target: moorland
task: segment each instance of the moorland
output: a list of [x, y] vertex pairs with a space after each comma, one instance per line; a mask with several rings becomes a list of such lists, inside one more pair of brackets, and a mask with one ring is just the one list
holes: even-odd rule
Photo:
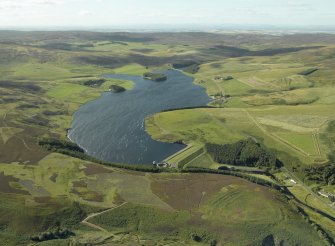
[[[304, 34], [276, 35], [249, 33], [216, 34], [212, 33], [140, 33], [36, 32], [0, 31], [0, 38], [0, 221], [0, 237], [3, 245], [77, 245], [85, 244], [142, 245], [329, 245], [335, 244], [335, 176], [334, 172], [335, 156], [335, 82], [333, 76], [335, 65], [335, 34]], [[168, 69], [177, 69], [194, 78], [194, 83], [204, 87], [213, 100], [207, 107], [171, 110], [149, 116], [145, 123], [146, 130], [155, 140], [188, 144], [185, 149], [165, 159], [173, 167], [161, 168], [104, 162], [86, 155], [82, 149], [67, 138], [67, 132], [78, 108], [88, 102], [99, 98], [101, 93], [110, 90], [132, 90], [134, 84], [130, 81], [102, 77], [105, 74], [124, 74], [141, 76]]]

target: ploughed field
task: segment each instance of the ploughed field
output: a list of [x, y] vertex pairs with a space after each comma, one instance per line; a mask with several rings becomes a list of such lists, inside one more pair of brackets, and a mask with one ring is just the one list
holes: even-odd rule
[[[34, 242], [39, 245], [56, 244], [68, 246], [69, 242], [152, 245], [156, 243], [174, 245], [186, 244], [207, 245], [322, 245], [326, 242], [324, 233], [335, 238], [334, 210], [329, 199], [318, 195], [319, 190], [334, 193], [335, 188], [332, 173], [334, 161], [334, 97], [335, 36], [326, 34], [300, 34], [277, 36], [257, 34], [233, 34], [179, 33], [142, 34], [71, 32], [0, 32], [0, 238], [4, 245], [24, 245]], [[169, 158], [184, 172], [191, 168], [206, 168], [216, 172], [219, 167], [231, 168], [231, 163], [216, 163], [203, 147], [207, 144], [233, 144], [242, 140], [250, 139], [274, 152], [282, 166], [269, 171], [273, 176], [252, 173], [254, 167], [238, 167], [239, 172], [248, 172], [248, 176], [287, 186], [294, 200], [271, 188], [263, 186], [229, 175], [168, 172], [155, 173], [137, 172], [96, 164], [96, 160], [69, 150], [48, 149], [38, 144], [43, 139], [56, 143], [59, 139], [68, 147], [67, 131], [71, 126], [74, 113], [83, 105], [98, 98], [111, 88], [124, 88], [121, 93], [106, 92], [116, 96], [131, 92], [136, 87], [132, 81], [121, 78], [103, 78], [103, 74], [126, 74], [136, 76], [172, 68], [182, 70], [194, 79], [194, 83], [204, 87], [208, 95], [212, 97], [211, 108], [186, 109], [155, 114], [145, 118], [145, 128], [154, 140], [189, 144], [185, 151]], [[145, 81], [149, 83], [167, 83], [169, 79], [159, 82]], [[192, 99], [195, 103], [202, 101], [197, 97]], [[86, 160], [70, 157], [70, 154]], [[304, 211], [297, 209], [297, 203]]]

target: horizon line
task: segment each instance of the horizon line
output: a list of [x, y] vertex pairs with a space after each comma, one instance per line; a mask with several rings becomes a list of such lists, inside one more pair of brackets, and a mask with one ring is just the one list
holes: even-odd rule
[[324, 33], [335, 33], [335, 25], [316, 25], [312, 26], [308, 25], [284, 25], [262, 24], [209, 24], [197, 25], [184, 23], [186, 24], [144, 24], [122, 25], [91, 25], [93, 26], [85, 25], [72, 25], [74, 26], [66, 25], [32, 26], [14, 25], [12, 26], [8, 25], [0, 26], [0, 31], [84, 31], [107, 32], [211, 32], [209, 33], [218, 32], [264, 32], [283, 33], [287, 32], [292, 33], [315, 33], [319, 32]]

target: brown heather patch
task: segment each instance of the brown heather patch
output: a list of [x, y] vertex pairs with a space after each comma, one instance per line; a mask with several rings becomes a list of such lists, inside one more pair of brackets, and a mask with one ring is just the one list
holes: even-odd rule
[[84, 168], [83, 170], [86, 176], [92, 175], [106, 173], [110, 173], [113, 171], [111, 170], [106, 168], [101, 165], [95, 164], [86, 164], [85, 166], [85, 170]]
[[104, 196], [97, 192], [91, 191], [87, 192], [86, 192], [82, 194], [82, 198], [87, 201], [96, 202], [103, 202], [104, 200]]
[[205, 202], [213, 195], [218, 192], [224, 187], [230, 185], [237, 185], [242, 186], [252, 191], [257, 187], [260, 187], [261, 192], [269, 193], [268, 189], [237, 177], [223, 175], [211, 174], [186, 174], [182, 175], [172, 175], [168, 178], [160, 179], [159, 177], [152, 182], [151, 187], [152, 191], [175, 209], [195, 209], [199, 207], [201, 203]]
[[87, 183], [83, 180], [79, 180], [77, 181], [73, 181], [72, 184], [73, 187], [71, 191], [73, 193], [80, 196], [83, 199], [87, 201], [98, 202], [103, 202], [103, 195], [95, 191], [88, 190], [87, 187]]
[[35, 165], [42, 159], [50, 153], [42, 147], [38, 145], [36, 139], [46, 133], [46, 131], [42, 129], [38, 129], [33, 127], [28, 127], [27, 125], [23, 125], [7, 124], [7, 126], [12, 127], [17, 127], [25, 130], [15, 135], [4, 144], [1, 140], [0, 142], [0, 162], [5, 163], [19, 162], [23, 163], [24, 162], [31, 165]]
[[17, 189], [10, 186], [10, 182], [17, 182], [20, 180], [11, 176], [7, 176], [2, 172], [0, 172], [0, 192], [5, 193], [18, 194], [29, 195], [29, 192], [28, 192], [24, 190]]
[[52, 203], [51, 197], [34, 197], [34, 201], [38, 203], [48, 204]]
[[73, 181], [72, 184], [74, 188], [87, 188], [87, 184], [84, 180], [80, 180], [78, 181]]
[[115, 204], [119, 204], [120, 205], [124, 202], [126, 201], [117, 193], [116, 193], [113, 199], [113, 201]]

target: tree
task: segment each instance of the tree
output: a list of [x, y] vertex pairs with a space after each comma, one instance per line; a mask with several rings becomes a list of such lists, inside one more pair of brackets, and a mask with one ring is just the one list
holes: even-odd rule
[[231, 144], [217, 145], [219, 144], [211, 144], [209, 143], [205, 145], [207, 151], [213, 158], [216, 162], [226, 164], [237, 165], [241, 165], [255, 167], [275, 167], [277, 164], [277, 159], [274, 153], [270, 151], [264, 146], [251, 140], [252, 139], [247, 139]]

